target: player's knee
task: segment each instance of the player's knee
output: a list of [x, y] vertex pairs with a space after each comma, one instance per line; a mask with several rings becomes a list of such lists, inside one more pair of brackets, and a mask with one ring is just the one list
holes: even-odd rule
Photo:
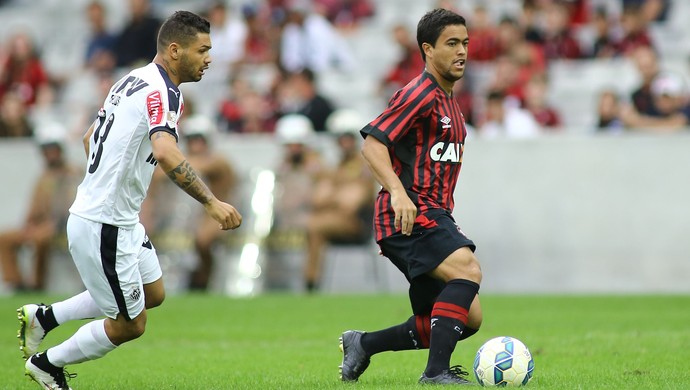
[[107, 319], [105, 324], [106, 332], [111, 342], [117, 346], [140, 337], [144, 333], [146, 325], [146, 312], [144, 311], [136, 317], [130, 320], [126, 320], [120, 313], [116, 320], [111, 319]]
[[475, 256], [474, 253], [467, 248], [463, 248], [455, 253], [452, 261], [448, 263], [451, 267], [451, 272], [452, 274], [450, 279], [465, 279], [480, 283], [482, 278], [481, 266], [478, 260]]
[[144, 334], [146, 326], [146, 315], [141, 315], [127, 322], [127, 326], [124, 327], [125, 335], [124, 335], [127, 340], [132, 340], [136, 339], [140, 337]]
[[482, 274], [481, 267], [478, 260], [477, 261], [476, 257], [472, 256], [473, 259], [467, 267], [468, 279], [476, 282], [477, 283], [481, 283], [482, 278]]

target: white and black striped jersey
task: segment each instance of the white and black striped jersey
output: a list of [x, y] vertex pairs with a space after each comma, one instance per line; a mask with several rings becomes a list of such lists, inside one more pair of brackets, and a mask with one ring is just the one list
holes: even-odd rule
[[157, 131], [165, 131], [178, 138], [177, 126], [184, 106], [180, 90], [170, 79], [161, 66], [151, 63], [146, 66], [133, 70], [113, 85], [108, 94], [95, 122], [93, 134], [89, 141], [89, 155], [84, 179], [78, 188], [75, 201], [70, 209], [71, 213], [92, 221], [132, 229], [139, 221], [139, 212], [150, 183], [156, 162], [153, 156], [150, 136]]

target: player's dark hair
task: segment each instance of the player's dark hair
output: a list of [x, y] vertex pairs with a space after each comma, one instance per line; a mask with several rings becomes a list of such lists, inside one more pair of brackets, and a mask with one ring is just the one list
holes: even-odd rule
[[159, 31], [157, 41], [157, 51], [162, 53], [170, 44], [174, 42], [184, 47], [188, 46], [196, 37], [197, 33], [210, 33], [210, 23], [205, 19], [189, 11], [176, 11], [173, 15], [168, 18], [162, 25]]
[[449, 10], [441, 8], [438, 8], [426, 13], [420, 20], [417, 27], [417, 41], [421, 54], [423, 60], [426, 61], [426, 56], [422, 47], [423, 43], [427, 43], [434, 47], [438, 38], [446, 27], [450, 25], [461, 25], [466, 26], [466, 22], [465, 18]]

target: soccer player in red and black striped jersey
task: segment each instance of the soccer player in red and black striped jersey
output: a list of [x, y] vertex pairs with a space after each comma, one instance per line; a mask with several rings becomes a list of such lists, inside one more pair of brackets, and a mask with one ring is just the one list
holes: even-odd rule
[[420, 383], [447, 384], [468, 384], [467, 375], [459, 366], [450, 367], [450, 358], [458, 341], [478, 332], [482, 316], [478, 293], [482, 276], [479, 263], [474, 255], [475, 245], [456, 224], [452, 215], [454, 204], [453, 196], [461, 166], [467, 132], [462, 114], [452, 95], [453, 84], [464, 75], [469, 40], [465, 18], [449, 10], [435, 9], [422, 17], [417, 26], [417, 42], [426, 65], [423, 73], [394, 94], [384, 112], [361, 130], [365, 138], [362, 153], [382, 188], [376, 200], [374, 222], [376, 238], [382, 252], [405, 276], [410, 283], [409, 294], [413, 315], [403, 323], [377, 332], [347, 331], [340, 337], [343, 356], [341, 375], [342, 381], [356, 381], [368, 366], [372, 355], [381, 352], [429, 348], [427, 365], [420, 379]]

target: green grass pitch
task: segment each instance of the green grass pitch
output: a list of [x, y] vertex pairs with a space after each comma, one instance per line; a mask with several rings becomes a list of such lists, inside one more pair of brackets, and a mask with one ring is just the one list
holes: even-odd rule
[[[375, 330], [402, 322], [410, 315], [406, 295], [358, 295], [338, 296], [266, 295], [253, 298], [238, 299], [209, 295], [170, 296], [162, 306], [150, 311], [146, 334], [140, 339], [120, 347], [103, 359], [69, 367], [69, 371], [79, 373], [69, 384], [75, 389], [397, 389], [419, 389], [417, 382], [426, 362], [426, 351], [390, 352], [374, 356], [370, 367], [357, 384], [343, 384], [338, 381], [338, 368], [341, 358], [337, 338], [345, 329]], [[458, 344], [452, 363], [470, 366], [477, 348], [491, 337], [506, 335], [517, 337], [529, 347], [535, 358], [535, 376], [528, 389], [690, 389], [690, 296], [486, 296], [482, 297], [485, 325], [476, 336]], [[23, 375], [23, 363], [15, 336], [17, 325], [15, 310], [20, 304], [61, 298], [36, 295], [0, 298], [0, 352], [0, 389], [39, 389]], [[47, 347], [57, 344], [76, 330], [80, 321], [62, 326], [49, 334], [43, 344]]]

